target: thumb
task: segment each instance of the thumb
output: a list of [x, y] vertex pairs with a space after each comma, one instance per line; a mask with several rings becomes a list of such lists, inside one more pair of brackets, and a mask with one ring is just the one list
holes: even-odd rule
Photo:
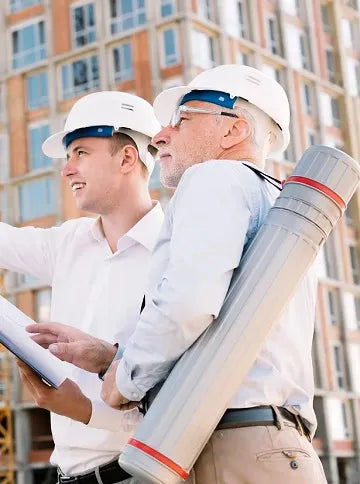
[[59, 343], [51, 344], [48, 349], [55, 356], [64, 361], [66, 361], [72, 363], [76, 352], [76, 343], [65, 343], [61, 342]]

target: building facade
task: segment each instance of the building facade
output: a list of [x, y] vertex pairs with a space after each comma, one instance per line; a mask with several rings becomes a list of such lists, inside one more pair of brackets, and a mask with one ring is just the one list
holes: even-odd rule
[[[48, 135], [62, 128], [69, 109], [80, 96], [92, 91], [113, 89], [131, 92], [151, 101], [162, 89], [189, 82], [199, 71], [224, 63], [246, 64], [259, 68], [279, 81], [289, 93], [292, 113], [290, 145], [282, 160], [268, 160], [268, 171], [284, 179], [306, 148], [312, 144], [321, 143], [341, 148], [360, 161], [360, 0], [2, 0], [0, 4], [0, 128], [0, 220], [17, 226], [32, 225], [47, 227], [81, 215], [74, 205], [71, 192], [60, 177], [61, 161], [49, 159], [41, 153], [41, 144]], [[320, 282], [313, 358], [316, 388], [315, 405], [319, 426], [314, 443], [323, 463], [330, 484], [360, 483], [360, 319], [359, 196], [358, 192], [319, 257]], [[11, 358], [6, 351], [0, 351], [0, 483], [41, 484], [54, 483], [54, 471], [48, 465], [52, 444], [48, 412], [35, 407], [19, 380]], [[2, 273], [0, 290], [22, 310], [38, 321], [48, 320], [51, 290], [27, 275]], [[156, 169], [150, 183], [155, 196], [165, 203], [171, 195], [160, 185]]]

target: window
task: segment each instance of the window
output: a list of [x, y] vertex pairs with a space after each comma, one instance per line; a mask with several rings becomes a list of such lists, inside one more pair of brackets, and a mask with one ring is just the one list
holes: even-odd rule
[[303, 33], [301, 33], [299, 38], [301, 55], [302, 67], [304, 69], [311, 70], [311, 65], [310, 52], [308, 39], [307, 34]]
[[358, 11], [360, 10], [359, 4], [359, 0], [347, 0], [345, 3], [352, 8]]
[[213, 9], [212, 0], [198, 0], [198, 12], [200, 16], [207, 19], [208, 20], [214, 20]]
[[[9, 172], [8, 151], [8, 139], [6, 135], [4, 134], [0, 134], [0, 184], [6, 181], [9, 177]], [[4, 207], [1, 203], [0, 207], [0, 211], [4, 210]], [[5, 192], [3, 192], [4, 194], [5, 196]]]
[[344, 402], [336, 398], [327, 397], [323, 400], [327, 409], [328, 415], [331, 415], [331, 418], [328, 423], [330, 438], [332, 440], [342, 440], [348, 438], [350, 434], [350, 430], [349, 425], [350, 420], [348, 417], [348, 408], [344, 408], [348, 402]]
[[156, 190], [161, 188], [160, 177], [160, 166], [158, 162], [156, 162], [154, 168], [154, 169], [151, 175], [149, 183], [149, 189], [152, 190]]
[[236, 2], [237, 4], [238, 22], [239, 24], [239, 37], [248, 39], [250, 38], [248, 29], [249, 23], [248, 11], [247, 4], [246, 0], [239, 0]]
[[63, 99], [67, 99], [90, 90], [99, 88], [99, 76], [98, 57], [94, 55], [90, 57], [75, 61], [71, 63], [62, 66], [62, 79]]
[[356, 86], [356, 90], [357, 96], [360, 96], [360, 63], [358, 62], [357, 62], [354, 67], [355, 74]]
[[354, 227], [355, 225], [356, 217], [355, 213], [357, 212], [356, 208], [355, 201], [353, 198], [348, 204], [346, 209], [345, 212], [346, 224], [350, 227]]
[[18, 186], [19, 202], [19, 217], [20, 221], [25, 221], [41, 217], [55, 213], [54, 179], [51, 177], [43, 177], [45, 178], [38, 179], [23, 183]]
[[178, 60], [177, 43], [176, 32], [174, 28], [170, 28], [162, 31], [163, 43], [163, 66], [168, 67], [178, 63], [179, 59]]
[[356, 246], [349, 246], [350, 258], [352, 272], [353, 280], [354, 284], [360, 284], [360, 267], [358, 250]]
[[330, 82], [335, 83], [336, 81], [336, 74], [335, 61], [335, 57], [334, 52], [330, 50], [326, 50], [326, 57], [328, 76]]
[[283, 85], [284, 85], [283, 80], [282, 70], [276, 68], [275, 66], [267, 64], [262, 64], [261, 69], [264, 73], [278, 82]]
[[336, 378], [337, 386], [340, 389], [345, 389], [346, 384], [345, 383], [344, 364], [344, 360], [342, 347], [339, 342], [338, 344], [337, 344], [333, 346], [334, 364], [335, 374]]
[[35, 320], [40, 323], [45, 322], [50, 322], [51, 295], [51, 291], [50, 287], [45, 289], [42, 289], [35, 292]]
[[33, 64], [47, 57], [45, 42], [45, 36], [44, 21], [38, 21], [38, 22], [28, 25], [18, 30], [12, 31], [12, 38], [13, 58], [12, 65], [14, 69], [16, 69]]
[[336, 252], [335, 246], [334, 231], [329, 236], [324, 246], [325, 259], [326, 269], [326, 273], [329, 278], [338, 279], [338, 270]]
[[74, 7], [72, 11], [73, 21], [73, 43], [75, 47], [80, 47], [93, 42], [96, 40], [95, 14], [94, 9], [94, 3], [89, 3], [81, 6]]
[[48, 78], [47, 73], [44, 71], [32, 75], [27, 78], [27, 105], [30, 110], [39, 108], [48, 105]]
[[30, 274], [24, 273], [17, 273], [16, 276], [16, 286], [18, 287], [25, 288], [23, 287], [29, 288], [29, 287], [38, 285], [41, 281], [36, 277]]
[[13, 13], [24, 9], [37, 4], [41, 4], [43, 0], [10, 0], [10, 7], [11, 13]]
[[351, 21], [349, 22], [350, 28], [351, 47], [357, 49], [358, 49], [359, 43], [359, 26], [357, 18], [356, 20]]
[[203, 32], [196, 30], [192, 30], [192, 54], [194, 65], [206, 69], [214, 67], [215, 63], [215, 39], [207, 34]]
[[348, 402], [342, 402], [341, 406], [342, 410], [342, 421], [344, 429], [344, 436], [345, 438], [349, 438], [351, 435], [351, 431], [349, 421], [350, 423], [349, 413], [349, 409]]
[[330, 321], [331, 325], [337, 326], [340, 322], [340, 302], [338, 290], [334, 288], [329, 288], [327, 291], [328, 309]]
[[360, 296], [355, 296], [354, 299], [355, 312], [356, 318], [357, 328], [360, 329]]
[[132, 58], [132, 47], [131, 43], [125, 43], [120, 46], [113, 49], [114, 75], [116, 82], [122, 81], [129, 80], [134, 78]]
[[243, 65], [249, 65], [249, 58], [248, 54], [245, 53], [241, 51], [238, 51], [236, 54], [236, 64]]
[[112, 34], [114, 34], [128, 30], [142, 25], [146, 23], [145, 0], [110, 0], [111, 31]]
[[50, 128], [48, 124], [44, 124], [29, 128], [29, 138], [30, 160], [30, 169], [33, 170], [39, 169], [51, 166], [52, 162], [42, 151], [42, 145], [46, 138], [48, 138], [50, 134]]
[[314, 113], [314, 96], [313, 87], [310, 85], [304, 82], [303, 87], [304, 102], [306, 110], [306, 114], [311, 115], [315, 114]]
[[281, 6], [284, 11], [288, 14], [293, 16], [297, 16], [301, 14], [302, 12], [302, 1], [298, 0], [281, 0]]
[[322, 4], [321, 7], [321, 14], [323, 29], [326, 32], [331, 32], [331, 20], [330, 5], [328, 4]]
[[174, 14], [175, 13], [175, 9], [174, 0], [161, 0], [160, 8], [161, 16], [162, 18], [167, 17]]
[[281, 50], [279, 34], [279, 28], [278, 24], [277, 19], [276, 17], [272, 17], [268, 18], [268, 34], [269, 46], [272, 53], [275, 54], [279, 55], [281, 54]]
[[308, 130], [307, 135], [307, 145], [310, 146], [311, 146], [317, 143], [317, 140], [316, 133], [312, 131]]
[[335, 98], [331, 98], [331, 109], [333, 125], [340, 128], [341, 124], [340, 109], [338, 100]]

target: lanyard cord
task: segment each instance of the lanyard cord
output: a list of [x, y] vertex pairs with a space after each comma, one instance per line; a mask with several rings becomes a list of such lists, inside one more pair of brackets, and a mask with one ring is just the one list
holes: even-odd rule
[[[252, 166], [248, 165], [245, 163], [242, 164], [247, 167], [255, 173], [261, 178], [267, 181], [276, 188], [280, 191], [282, 190], [282, 185], [281, 181], [273, 177], [268, 174], [264, 173], [260, 170]], [[281, 186], [279, 186], [276, 184], [277, 183]]]

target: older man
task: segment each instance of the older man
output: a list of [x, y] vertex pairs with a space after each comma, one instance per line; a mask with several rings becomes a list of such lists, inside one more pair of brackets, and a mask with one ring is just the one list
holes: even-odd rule
[[[157, 97], [154, 104], [155, 114], [164, 127], [152, 140], [159, 150], [162, 183], [177, 188], [167, 210], [164, 225], [154, 252], [149, 292], [146, 306], [120, 360], [113, 363], [105, 377], [102, 394], [107, 403], [116, 408], [124, 408], [132, 402], [141, 399], [149, 389], [166, 376], [176, 361], [218, 315], [228, 289], [233, 272], [273, 203], [278, 192], [261, 174], [270, 153], [285, 151], [289, 140], [289, 108], [286, 94], [278, 83], [257, 70], [246, 66], [227, 65], [215, 68], [200, 74], [187, 86], [168, 89]], [[316, 427], [316, 420], [312, 405], [314, 384], [312, 372], [311, 349], [317, 281], [309, 274], [302, 283], [229, 406], [222, 420], [196, 463], [194, 470], [196, 484], [320, 483], [326, 481], [321, 464], [310, 442]]]

